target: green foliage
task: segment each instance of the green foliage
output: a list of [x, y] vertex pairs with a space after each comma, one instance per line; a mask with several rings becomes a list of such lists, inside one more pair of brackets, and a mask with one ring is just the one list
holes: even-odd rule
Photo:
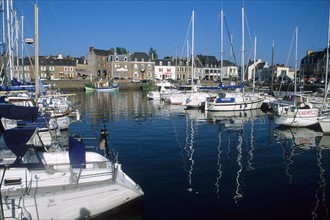
[[122, 47], [117, 47], [116, 50], [117, 55], [121, 55], [128, 54], [128, 50], [127, 52], [126, 48]]
[[158, 55], [155, 49], [151, 47], [149, 50], [149, 54], [148, 54], [150, 58], [154, 60], [154, 59], [158, 59]]

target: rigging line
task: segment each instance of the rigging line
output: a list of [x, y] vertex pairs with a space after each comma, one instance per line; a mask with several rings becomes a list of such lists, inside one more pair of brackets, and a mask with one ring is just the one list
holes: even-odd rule
[[224, 14], [224, 19], [227, 32], [229, 40], [230, 40], [230, 45], [231, 49], [230, 49], [233, 54], [234, 62], [236, 64], [237, 64], [236, 55], [235, 57], [234, 47], [230, 39], [231, 39], [231, 34], [230, 34], [227, 22], [225, 15]]
[[286, 62], [285, 66], [288, 66], [288, 62], [291, 52], [291, 48], [292, 50], [293, 43], [295, 39], [296, 32], [296, 28], [294, 31], [294, 32], [291, 43], [289, 50], [288, 56]]
[[[247, 26], [248, 34], [250, 38], [249, 37], [251, 45], [253, 46], [254, 44], [253, 40], [251, 36], [251, 32], [250, 31], [248, 22], [246, 14], [246, 12], [244, 12], [244, 17], [247, 25], [245, 26]], [[248, 61], [252, 55], [253, 50], [252, 51], [251, 49], [248, 57]], [[244, 49], [245, 51], [245, 48]], [[247, 69], [246, 70], [247, 72]]]
[[183, 52], [184, 53], [186, 45], [186, 42], [189, 38], [189, 32], [191, 28], [192, 24], [192, 18], [191, 18], [188, 26], [184, 42], [183, 41], [183, 45], [180, 56], [180, 60], [183, 56]]
[[49, 0], [49, 2], [54, 14], [59, 26], [64, 38], [66, 44], [70, 53], [72, 53], [72, 51], [70, 47], [66, 36], [62, 26], [61, 27], [60, 22], [58, 17], [55, 11], [53, 4], [52, 5], [51, 0]]

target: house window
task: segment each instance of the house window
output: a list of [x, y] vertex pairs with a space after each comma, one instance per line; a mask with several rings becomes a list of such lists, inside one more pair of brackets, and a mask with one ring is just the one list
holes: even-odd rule
[[127, 62], [128, 60], [128, 58], [126, 57], [124, 57], [124, 61]]
[[71, 68], [70, 66], [70, 70], [72, 73], [74, 68], [72, 66]]
[[162, 66], [162, 61], [161, 62], [160, 60], [159, 65]]
[[55, 70], [54, 66], [50, 66], [49, 69], [50, 71], [54, 71]]
[[152, 77], [152, 75], [151, 71], [148, 71], [147, 73], [147, 77], [150, 78]]
[[119, 57], [117, 55], [115, 58], [115, 61], [119, 61]]
[[159, 72], [163, 72], [163, 68], [159, 68]]
[[138, 69], [138, 65], [136, 64], [134, 64], [134, 69]]
[[151, 70], [151, 64], [148, 64], [147, 69], [150, 70]]
[[42, 66], [40, 67], [41, 71], [46, 71], [46, 67], [44, 66]]
[[142, 57], [141, 62], [144, 62], [144, 58], [143, 59]]

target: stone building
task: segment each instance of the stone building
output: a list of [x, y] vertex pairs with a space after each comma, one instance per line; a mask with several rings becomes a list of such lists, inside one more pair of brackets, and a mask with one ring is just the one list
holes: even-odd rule
[[132, 78], [130, 60], [131, 60], [129, 55], [128, 54], [120, 55], [115, 54], [113, 55], [109, 55], [108, 59], [110, 66], [110, 72], [109, 72], [111, 77], [109, 78], [118, 79], [127, 79]]
[[[39, 73], [40, 79], [72, 79], [77, 77], [77, 67], [76, 62], [74, 58], [68, 57], [63, 58], [60, 53], [57, 57], [49, 56], [39, 56]], [[19, 62], [19, 68], [21, 71], [24, 67], [23, 75], [22, 79], [27, 82], [35, 80], [35, 57], [26, 57], [23, 61], [23, 66], [21, 60]]]
[[87, 63], [88, 63], [87, 67], [87, 71], [88, 71], [92, 74], [92, 78], [94, 79], [99, 78], [111, 78], [110, 74], [111, 66], [109, 60], [108, 60], [110, 56], [115, 54], [113, 49], [108, 50], [94, 49], [94, 47], [90, 47], [88, 52], [87, 55]]
[[168, 79], [175, 80], [176, 78], [176, 59], [175, 59], [172, 57], [166, 57], [163, 59], [157, 59], [155, 62], [155, 78], [163, 80], [170, 80]]
[[322, 50], [324, 51], [315, 51], [317, 52], [311, 51], [307, 51], [306, 56], [302, 58], [300, 65], [300, 69], [299, 73], [300, 77], [305, 79], [305, 81], [321, 81], [326, 78], [325, 77], [326, 67], [326, 49]]
[[149, 56], [146, 53], [142, 52], [136, 52], [131, 55], [131, 65], [132, 79], [151, 79], [155, 77], [154, 71], [155, 67], [155, 62], [151, 60]]

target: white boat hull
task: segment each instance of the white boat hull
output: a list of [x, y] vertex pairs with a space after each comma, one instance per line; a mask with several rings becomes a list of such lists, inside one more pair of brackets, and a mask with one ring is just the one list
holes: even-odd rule
[[181, 104], [188, 107], [186, 108], [199, 108], [205, 104], [205, 101], [211, 96], [207, 93], [193, 93], [188, 96], [188, 98]]
[[279, 125], [293, 127], [305, 127], [314, 125], [318, 123], [319, 123], [320, 115], [319, 117], [318, 110], [316, 109], [299, 109], [298, 112], [292, 112], [289, 110], [285, 113], [280, 114], [282, 115], [277, 115], [274, 120], [275, 123]]
[[321, 128], [323, 133], [330, 134], [330, 118], [328, 117], [326, 118], [320, 119], [319, 122]]
[[[71, 169], [69, 165], [63, 165], [67, 156], [64, 152], [57, 155], [45, 155], [46, 161], [57, 161], [53, 166], [51, 165], [44, 170], [29, 170], [25, 168], [13, 168], [6, 170], [4, 178], [4, 182], [1, 187], [1, 191], [4, 215], [4, 219], [72, 219], [81, 219], [96, 216], [118, 207], [143, 195], [141, 188], [122, 171], [119, 164], [115, 165], [105, 161], [102, 163], [87, 163], [87, 168], [82, 170], [75, 168]], [[98, 156], [95, 157], [95, 153], [88, 153], [92, 160], [97, 160]], [[4, 173], [1, 169], [1, 178]]]
[[119, 87], [113, 87], [105, 88], [99, 87], [101, 88], [96, 88], [96, 91], [101, 91], [101, 92], [103, 91], [110, 92], [108, 91], [112, 92], [119, 91]]
[[169, 98], [169, 102], [173, 105], [182, 105], [182, 103], [184, 103], [189, 96], [189, 94], [187, 93], [174, 93], [176, 94], [172, 94]]
[[252, 100], [247, 100], [242, 102], [226, 103], [216, 103], [215, 101], [211, 102], [207, 101], [205, 103], [205, 110], [210, 111], [241, 111], [258, 109], [260, 108], [263, 102], [263, 99], [256, 99]]

